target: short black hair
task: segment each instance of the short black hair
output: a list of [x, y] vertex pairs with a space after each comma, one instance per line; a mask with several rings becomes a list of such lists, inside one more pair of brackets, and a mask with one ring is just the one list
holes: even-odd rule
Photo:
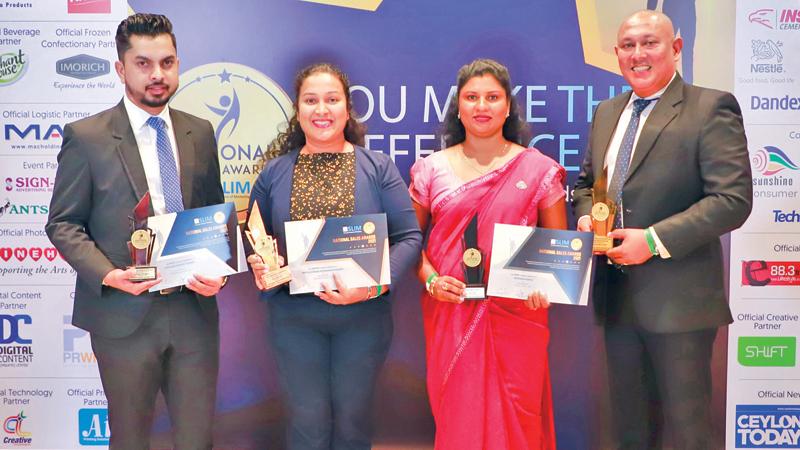
[[172, 29], [172, 25], [170, 21], [166, 16], [158, 14], [142, 13], [138, 13], [128, 17], [120, 22], [115, 36], [118, 59], [122, 62], [124, 53], [131, 48], [130, 39], [131, 35], [141, 35], [155, 37], [164, 34], [168, 34], [171, 38], [173, 45], [177, 51], [176, 39]]

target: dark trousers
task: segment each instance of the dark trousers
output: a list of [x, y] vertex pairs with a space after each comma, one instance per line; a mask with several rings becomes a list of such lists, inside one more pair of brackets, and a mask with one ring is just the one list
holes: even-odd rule
[[110, 450], [148, 450], [156, 398], [159, 389], [163, 392], [171, 419], [174, 449], [212, 449], [212, 430], [218, 367], [218, 319], [215, 307], [201, 307], [200, 300], [193, 293], [181, 292], [155, 299], [143, 322], [133, 334], [123, 338], [111, 339], [91, 334], [92, 347], [97, 359], [101, 378], [108, 404], [111, 433]]
[[270, 337], [285, 394], [289, 419], [287, 437], [288, 448], [292, 450], [369, 450], [371, 446], [371, 406], [376, 380], [388, 352], [393, 329], [390, 303], [382, 298], [346, 306], [334, 306], [310, 296], [276, 297], [270, 299]]
[[663, 429], [670, 431], [672, 448], [684, 450], [710, 450], [712, 437], [710, 408], [711, 392], [711, 375], [710, 364], [717, 328], [681, 333], [650, 333], [634, 325], [615, 324], [605, 326], [605, 336], [613, 422], [619, 449], [644, 450], [662, 448]]

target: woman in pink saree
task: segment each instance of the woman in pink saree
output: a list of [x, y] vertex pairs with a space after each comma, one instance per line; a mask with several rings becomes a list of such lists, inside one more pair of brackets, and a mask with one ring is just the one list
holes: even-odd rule
[[547, 298], [534, 291], [526, 301], [493, 297], [482, 300], [464, 300], [463, 240], [466, 227], [477, 212], [478, 221], [477, 244], [483, 254], [484, 284], [488, 279], [494, 223], [566, 228], [566, 213], [563, 187], [565, 172], [561, 166], [535, 149], [521, 146], [525, 125], [518, 115], [507, 69], [493, 60], [476, 60], [460, 69], [457, 82], [458, 91], [445, 120], [444, 137], [447, 148], [418, 161], [412, 166], [410, 191], [421, 227], [430, 230], [419, 271], [419, 278], [427, 283], [422, 300], [426, 345], [428, 394], [436, 425], [435, 449], [440, 450], [548, 450], [556, 448], [547, 353], [549, 335]]

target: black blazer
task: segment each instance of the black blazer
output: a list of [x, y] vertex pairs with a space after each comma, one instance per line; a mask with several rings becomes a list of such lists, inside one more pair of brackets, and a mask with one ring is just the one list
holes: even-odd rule
[[[617, 272], [598, 260], [594, 296], [595, 308], [602, 321], [616, 315], [623, 301], [633, 308], [636, 323], [651, 332], [681, 332], [714, 327], [733, 321], [726, 299], [720, 236], [741, 226], [750, 214], [752, 203], [752, 177], [740, 107], [732, 94], [686, 84], [677, 74], [650, 114], [641, 133], [629, 167], [628, 177], [623, 187], [624, 225], [629, 228], [645, 228], [652, 226], [672, 257], [666, 260], [657, 256], [640, 265], [626, 267], [624, 273]], [[591, 192], [594, 180], [602, 175], [607, 149], [620, 116], [631, 96], [630, 91], [599, 104], [594, 114], [588, 148], [575, 187], [573, 206], [576, 217], [589, 214], [592, 205]]]
[[[131, 265], [127, 245], [131, 232], [128, 218], [139, 200], [148, 190], [145, 174], [133, 132], [122, 100], [115, 107], [65, 126], [56, 179], [47, 222], [45, 229], [51, 241], [77, 273], [73, 319], [75, 326], [108, 338], [124, 337], [134, 332], [147, 313], [154, 295], [146, 292], [137, 297], [115, 289], [102, 286], [102, 279], [110, 270]], [[219, 165], [213, 129], [208, 121], [174, 109], [169, 109], [180, 159], [181, 187], [185, 209], [194, 208], [225, 202], [220, 182]], [[215, 298], [204, 298], [199, 304], [216, 314]]]

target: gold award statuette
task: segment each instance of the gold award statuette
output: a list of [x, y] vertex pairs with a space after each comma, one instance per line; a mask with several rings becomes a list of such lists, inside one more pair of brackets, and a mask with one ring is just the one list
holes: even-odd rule
[[247, 224], [247, 229], [245, 233], [254, 251], [262, 260], [269, 270], [261, 278], [261, 282], [264, 289], [269, 289], [291, 281], [291, 271], [286, 267], [281, 267], [279, 261], [279, 256], [277, 248], [277, 241], [267, 233], [262, 219], [258, 203], [254, 201]]
[[134, 209], [131, 219], [132, 225], [132, 234], [128, 246], [131, 258], [131, 266], [135, 271], [134, 275], [129, 280], [133, 282], [138, 282], [154, 280], [157, 278], [157, 271], [156, 267], [150, 265], [155, 239], [155, 233], [146, 226], [150, 208], [150, 196], [148, 191], [142, 198]]
[[613, 247], [613, 239], [607, 235], [613, 227], [616, 210], [616, 205], [607, 198], [607, 193], [606, 189], [607, 183], [607, 177], [605, 172], [602, 177], [595, 182], [592, 193], [593, 201], [593, 205], [591, 211], [591, 217], [594, 234], [593, 247], [593, 252], [600, 252], [604, 253]]

